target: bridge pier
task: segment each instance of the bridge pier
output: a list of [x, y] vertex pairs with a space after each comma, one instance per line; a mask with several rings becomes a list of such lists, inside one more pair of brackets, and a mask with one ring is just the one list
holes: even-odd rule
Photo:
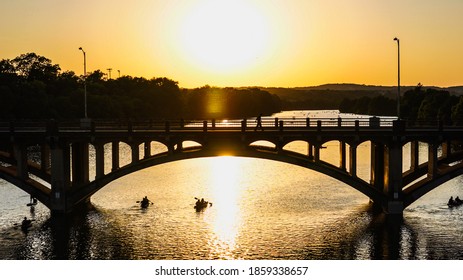
[[69, 191], [71, 186], [70, 173], [70, 146], [65, 143], [55, 143], [51, 147], [51, 186], [50, 209], [53, 213], [59, 213], [64, 214], [68, 212], [69, 208], [67, 201], [67, 195]]
[[[90, 201], [90, 197], [79, 197], [76, 193], [83, 187], [89, 184], [89, 142], [79, 142], [69, 143], [58, 141], [54, 141], [50, 147], [51, 162], [51, 184], [50, 203], [49, 205], [52, 215], [65, 215], [69, 214], [78, 208], [89, 205]], [[97, 177], [104, 175], [104, 150], [103, 145], [95, 144], [96, 152]]]
[[395, 141], [389, 145], [385, 145], [384, 162], [384, 192], [387, 198], [386, 203], [383, 203], [385, 209], [384, 209], [387, 214], [402, 214], [404, 209], [403, 197], [403, 193], [402, 189], [403, 185], [402, 178], [402, 164], [403, 160], [401, 143], [399, 141]]

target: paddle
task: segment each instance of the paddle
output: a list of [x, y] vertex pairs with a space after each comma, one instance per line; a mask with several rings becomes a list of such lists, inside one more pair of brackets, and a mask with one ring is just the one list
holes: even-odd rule
[[[22, 226], [22, 223], [14, 223], [13, 225], [15, 229], [19, 226]], [[29, 219], [31, 220], [26, 220], [30, 222], [27, 224], [31, 225], [34, 220], [35, 222], [35, 219]]]

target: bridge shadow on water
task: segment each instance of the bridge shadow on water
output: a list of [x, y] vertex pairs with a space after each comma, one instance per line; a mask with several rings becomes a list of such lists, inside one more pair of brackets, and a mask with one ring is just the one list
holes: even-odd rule
[[[426, 251], [425, 258], [434, 259], [463, 259], [462, 253], [445, 251], [448, 242], [455, 242], [450, 240], [428, 238], [414, 222], [409, 222], [406, 217], [394, 217], [386, 215], [367, 205], [354, 210], [346, 216], [329, 222], [306, 240], [306, 246], [294, 255], [294, 259], [321, 260], [345, 260], [368, 259], [379, 260], [388, 259], [392, 260], [401, 259], [423, 259], [423, 251]], [[108, 260], [155, 259], [167, 259], [159, 247], [153, 248], [148, 244], [150, 254], [137, 252], [137, 246], [132, 236], [137, 231], [129, 232], [121, 220], [116, 220], [104, 210], [93, 207], [63, 220], [58, 217], [48, 218], [28, 233], [23, 233], [17, 229], [7, 229], [0, 232], [2, 239], [3, 259], [38, 259], [79, 260], [104, 259]], [[138, 208], [133, 210], [138, 215], [147, 214]], [[440, 247], [444, 249], [434, 249]]]
[[66, 216], [66, 218], [53, 216], [43, 221], [36, 220], [33, 227], [27, 232], [22, 231], [18, 226], [6, 229], [0, 233], [3, 237], [2, 247], [4, 252], [2, 259], [9, 259], [24, 260], [28, 259], [43, 260], [80, 260], [103, 259], [113, 260], [122, 259], [132, 259], [131, 246], [126, 242], [127, 238], [124, 238], [124, 232], [119, 230], [117, 226], [107, 220], [107, 215], [101, 210], [93, 206], [87, 209], [83, 209], [78, 213]]
[[367, 205], [328, 225], [323, 231], [324, 237], [330, 245], [319, 247], [308, 244], [304, 253], [306, 259], [352, 260], [410, 260], [421, 259], [442, 260], [463, 259], [463, 252], [458, 249], [449, 249], [453, 243], [460, 246], [461, 240], [452, 237], [430, 232], [421, 225], [424, 221], [415, 221], [412, 217], [388, 215]]
[[381, 260], [388, 259], [392, 260], [403, 259], [414, 259], [416, 255], [416, 248], [417, 236], [412, 226], [408, 225], [406, 221], [401, 215], [386, 215], [381, 210], [375, 209], [370, 205], [366, 205], [355, 210], [345, 217], [327, 225], [322, 232], [324, 236], [323, 246], [319, 247], [309, 243], [304, 253], [306, 259], [354, 260], [359, 259], [366, 259]]

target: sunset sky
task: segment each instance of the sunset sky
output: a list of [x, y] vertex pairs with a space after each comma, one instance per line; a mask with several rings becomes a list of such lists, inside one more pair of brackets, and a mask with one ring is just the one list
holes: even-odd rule
[[0, 5], [0, 59], [11, 59], [23, 53], [34, 52], [50, 59], [64, 70], [71, 70], [80, 76], [83, 72], [83, 55], [79, 48], [83, 48], [87, 55], [87, 71], [112, 69], [111, 78], [117, 78], [119, 69], [122, 76], [166, 77], [179, 82], [180, 87], [191, 88], [208, 84], [212, 86], [266, 86], [289, 87], [318, 85], [328, 83], [352, 83], [376, 85], [397, 85], [397, 44], [393, 37], [400, 39], [402, 85], [425, 85], [448, 86], [463, 85], [463, 0], [130, 0], [1, 0]]

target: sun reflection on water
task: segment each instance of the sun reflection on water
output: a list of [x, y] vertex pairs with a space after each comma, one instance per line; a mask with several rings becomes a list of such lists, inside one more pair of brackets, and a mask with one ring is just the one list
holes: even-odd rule
[[211, 163], [210, 172], [212, 174], [210, 183], [214, 214], [212, 221], [211, 219], [212, 235], [209, 242], [212, 249], [211, 254], [218, 258], [232, 258], [233, 252], [236, 248], [236, 240], [242, 220], [240, 202], [243, 198], [244, 187], [242, 183], [242, 163], [240, 158], [225, 156], [214, 158]]

